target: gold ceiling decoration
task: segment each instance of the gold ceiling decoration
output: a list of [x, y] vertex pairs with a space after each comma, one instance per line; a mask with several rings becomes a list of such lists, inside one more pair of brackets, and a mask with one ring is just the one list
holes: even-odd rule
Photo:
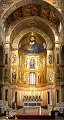
[[14, 21], [20, 19], [18, 18], [22, 18], [32, 16], [38, 16], [44, 18], [53, 23], [57, 26], [58, 26], [60, 22], [59, 19], [54, 12], [49, 10], [46, 8], [44, 8], [40, 5], [33, 4], [29, 4], [25, 6], [23, 6], [17, 9], [9, 15], [9, 16], [6, 20], [6, 24], [8, 25]]

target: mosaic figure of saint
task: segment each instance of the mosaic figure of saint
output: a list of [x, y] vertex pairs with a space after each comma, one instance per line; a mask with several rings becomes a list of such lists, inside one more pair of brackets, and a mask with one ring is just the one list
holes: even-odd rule
[[12, 63], [16, 63], [16, 54], [13, 54], [12, 57]]
[[41, 76], [39, 74], [38, 79], [38, 83], [41, 83]]
[[39, 57], [37, 60], [37, 65], [39, 69], [40, 66], [40, 62]]
[[24, 84], [26, 84], [26, 76], [24, 74]]
[[30, 68], [33, 69], [35, 68], [35, 61], [36, 60], [32, 59], [30, 61]]
[[49, 81], [52, 81], [52, 75], [53, 75], [51, 71], [49, 74]]
[[52, 64], [52, 55], [49, 55], [49, 64]]
[[12, 81], [16, 80], [16, 72], [13, 72], [12, 75]]

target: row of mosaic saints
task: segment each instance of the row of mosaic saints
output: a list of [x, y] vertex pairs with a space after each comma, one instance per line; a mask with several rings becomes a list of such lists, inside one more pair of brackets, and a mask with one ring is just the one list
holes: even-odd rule
[[[25, 59], [24, 61], [24, 65], [27, 69], [28, 64], [29, 64], [29, 69], [35, 69], [36, 67], [36, 62], [34, 58], [32, 57], [29, 62], [29, 63], [28, 63], [28, 59]], [[43, 65], [45, 65], [45, 58], [44, 60], [43, 58], [44, 61], [40, 60], [41, 59], [37, 59], [37, 65], [39, 69], [40, 65], [40, 63], [41, 65], [43, 61], [44, 63]], [[53, 55], [51, 53], [49, 56], [49, 64], [52, 64], [53, 62]], [[16, 71], [12, 72], [12, 81], [15, 81], [16, 79], [16, 72], [14, 72]], [[16, 63], [16, 56], [17, 55], [13, 54], [13, 61], [12, 62], [13, 64]], [[42, 77], [38, 76], [39, 79]], [[20, 78], [23, 78], [21, 76], [20, 74]], [[51, 72], [50, 74], [52, 74]]]

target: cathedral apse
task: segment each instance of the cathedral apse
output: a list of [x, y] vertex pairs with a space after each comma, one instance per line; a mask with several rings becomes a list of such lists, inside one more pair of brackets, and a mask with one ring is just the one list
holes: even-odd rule
[[[1, 1], [2, 1], [0, 5], [1, 12], [0, 33], [0, 61], [0, 100], [4, 101], [8, 103], [8, 105], [12, 107], [13, 103], [16, 103], [17, 107], [22, 107], [28, 104], [23, 104], [26, 102], [34, 102], [38, 102], [42, 104], [38, 104], [43, 108], [47, 108], [50, 110], [56, 107], [60, 106], [64, 106], [64, 93], [63, 95], [64, 87], [64, 33], [64, 20], [63, 15], [64, 17], [63, 10], [64, 4], [63, 0], [19, 0], [11, 0], [15, 2], [10, 2], [10, 0], [0, 0]], [[30, 104], [35, 106], [37, 106], [34, 104]]]
[[[53, 60], [52, 61], [53, 57], [53, 53], [48, 50], [47, 52], [47, 45], [44, 39], [39, 35], [35, 33], [31, 33], [27, 34], [20, 39], [22, 40], [20, 40], [18, 45], [18, 49], [13, 50], [12, 48], [11, 55], [11, 68], [10, 66], [11, 74], [11, 81], [10, 81], [14, 89], [12, 89], [12, 94], [13, 92], [12, 97], [14, 102], [15, 96], [16, 91], [17, 93], [17, 104], [22, 106], [23, 102], [23, 99], [28, 96], [28, 97], [33, 96], [33, 97], [35, 96], [39, 96], [37, 97], [43, 100], [44, 98], [44, 87], [45, 89], [45, 95], [48, 88], [47, 89], [47, 85], [51, 82], [52, 84], [52, 79], [53, 75], [52, 74], [53, 70], [52, 66]], [[47, 99], [46, 97], [45, 104], [47, 104]], [[42, 104], [44, 104], [43, 101]], [[48, 61], [47, 59], [48, 56]], [[49, 61], [49, 66], [48, 64]]]

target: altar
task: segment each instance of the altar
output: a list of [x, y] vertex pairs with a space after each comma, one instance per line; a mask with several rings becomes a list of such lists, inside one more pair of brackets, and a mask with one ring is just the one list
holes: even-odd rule
[[23, 113], [25, 114], [26, 109], [32, 108], [31, 109], [33, 108], [36, 109], [34, 108], [38, 109], [38, 114], [41, 115], [41, 103], [39, 102], [33, 101], [35, 102], [30, 101], [28, 102], [24, 102], [23, 109]]

